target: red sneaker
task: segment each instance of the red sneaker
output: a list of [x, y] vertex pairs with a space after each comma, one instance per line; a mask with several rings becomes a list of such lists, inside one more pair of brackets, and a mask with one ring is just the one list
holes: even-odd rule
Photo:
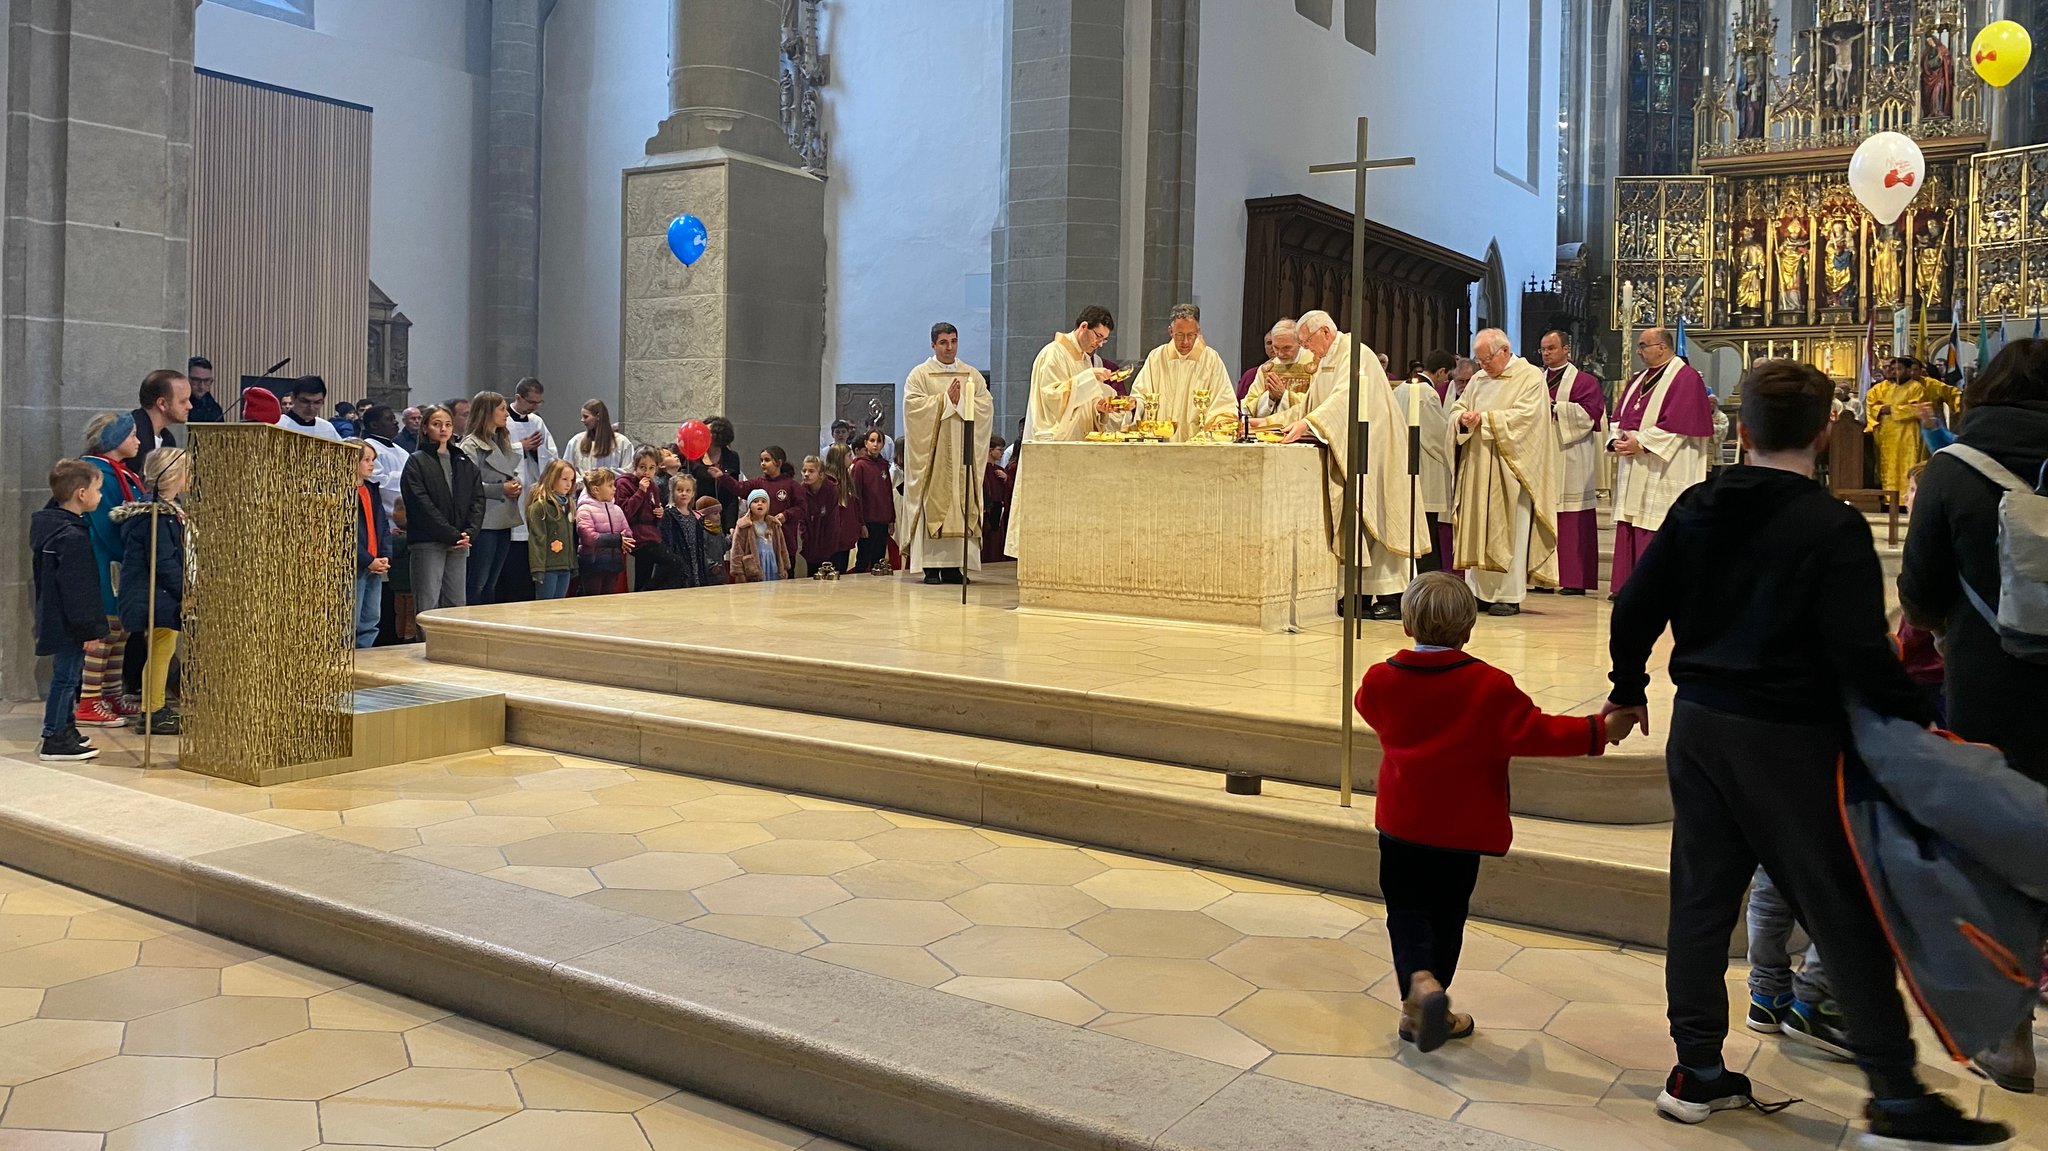
[[139, 697], [124, 696], [111, 700], [112, 708], [117, 715], [126, 720], [141, 714], [141, 707]]
[[98, 697], [87, 700], [82, 699], [74, 711], [74, 723], [80, 727], [119, 727], [124, 723], [123, 719], [114, 706], [105, 697]]

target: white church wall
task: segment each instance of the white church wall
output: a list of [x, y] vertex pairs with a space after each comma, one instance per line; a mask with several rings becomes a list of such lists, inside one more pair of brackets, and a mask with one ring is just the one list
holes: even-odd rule
[[410, 376], [415, 399], [440, 399], [471, 387], [472, 240], [470, 227], [475, 104], [482, 79], [467, 71], [464, 4], [410, 0], [348, 0], [317, 5], [314, 29], [204, 3], [195, 12], [195, 61], [199, 68], [372, 107], [371, 276], [413, 322], [410, 341]]
[[[1343, 4], [1328, 30], [1297, 14], [1289, 0], [1203, 4], [1200, 51], [1194, 284], [1205, 313], [1205, 336], [1232, 366], [1239, 362], [1247, 199], [1297, 193], [1349, 209], [1354, 191], [1349, 176], [1308, 176], [1307, 165], [1351, 158], [1358, 114], [1371, 117], [1371, 151], [1378, 156], [1415, 155], [1417, 167], [1373, 175], [1367, 187], [1370, 218], [1482, 261], [1497, 238], [1505, 270], [1509, 332], [1517, 338], [1521, 284], [1555, 271], [1556, 219], [1557, 73], [1561, 25], [1559, 0], [1441, 0], [1379, 3], [1376, 54], [1357, 49], [1343, 36]], [[1532, 57], [1541, 69], [1531, 128], [1530, 71]], [[1542, 42], [1531, 45], [1532, 9], [1542, 15]]]
[[668, 0], [558, 0], [545, 28], [543, 78], [539, 376], [549, 388], [551, 403], [545, 413], [560, 441], [577, 430], [577, 408], [585, 399], [600, 398], [619, 415], [622, 170], [646, 159], [645, 144], [668, 113]]
[[986, 371], [990, 362], [990, 238], [1001, 196], [1004, 30], [1003, 5], [952, 0], [864, 0], [856, 4], [828, 4], [821, 38], [832, 65], [825, 93], [830, 152], [826, 205], [827, 327], [821, 406], [824, 423], [831, 420], [838, 383], [901, 382], [911, 368], [930, 355], [929, 327], [943, 319], [960, 328], [962, 358]]

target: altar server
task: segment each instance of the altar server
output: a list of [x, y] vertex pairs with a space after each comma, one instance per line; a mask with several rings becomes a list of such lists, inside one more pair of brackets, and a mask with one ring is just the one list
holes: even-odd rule
[[1467, 582], [1491, 616], [1516, 616], [1529, 586], [1555, 587], [1558, 573], [1556, 520], [1561, 451], [1552, 423], [1548, 386], [1542, 372], [1515, 353], [1504, 331], [1486, 328], [1475, 336], [1472, 357], [1480, 370], [1450, 409], [1461, 451], [1455, 500], [1454, 563], [1465, 569]]
[[1706, 477], [1714, 445], [1716, 405], [1701, 375], [1677, 355], [1670, 331], [1655, 327], [1644, 330], [1636, 346], [1647, 367], [1625, 387], [1606, 446], [1619, 456], [1613, 504], [1616, 527], [1611, 590], [1618, 593], [1679, 495]]
[[[1172, 442], [1186, 442], [1197, 437], [1211, 419], [1233, 417], [1235, 391], [1221, 357], [1202, 340], [1199, 306], [1182, 302], [1170, 310], [1169, 342], [1151, 351], [1134, 384], [1135, 392], [1155, 396], [1156, 410], [1146, 409], [1139, 414], [1143, 420], [1170, 420], [1174, 426]], [[1206, 404], [1197, 404], [1197, 393], [1206, 392]]]
[[[932, 357], [911, 371], [905, 383], [904, 434], [908, 445], [904, 494], [905, 519], [901, 522], [899, 538], [908, 546], [908, 568], [924, 572], [924, 583], [963, 583], [966, 569], [980, 571], [984, 489], [983, 462], [987, 458], [994, 417], [991, 394], [981, 373], [957, 358], [959, 338], [956, 326], [942, 321], [931, 328]], [[973, 443], [963, 445], [963, 435], [971, 424]]]
[[[1376, 620], [1399, 619], [1399, 596], [1408, 583], [1409, 559], [1432, 548], [1421, 507], [1410, 499], [1405, 424], [1394, 412], [1391, 389], [1370, 348], [1361, 362], [1359, 415], [1367, 424], [1367, 468], [1358, 508], [1364, 530], [1360, 595], [1377, 599], [1369, 614]], [[1328, 312], [1310, 311], [1297, 321], [1297, 330], [1306, 348], [1318, 358], [1317, 370], [1295, 418], [1282, 437], [1289, 444], [1311, 437], [1326, 445], [1329, 486], [1325, 494], [1331, 513], [1325, 522], [1335, 524], [1350, 466], [1345, 422], [1350, 409], [1351, 357], [1356, 354], [1351, 337], [1338, 331]], [[1329, 544], [1341, 557], [1344, 544], [1333, 534]]]
[[1608, 426], [1605, 397], [1600, 379], [1572, 364], [1570, 341], [1561, 331], [1546, 332], [1539, 345], [1550, 395], [1552, 417], [1562, 454], [1557, 523], [1559, 594], [1583, 595], [1598, 584], [1597, 470]]
[[1422, 454], [1417, 483], [1433, 550], [1418, 560], [1417, 572], [1441, 570], [1449, 550], [1448, 526], [1451, 495], [1454, 489], [1453, 444], [1448, 415], [1435, 383], [1439, 376], [1446, 379], [1455, 362], [1448, 352], [1432, 352], [1412, 378], [1394, 388], [1393, 405], [1396, 414], [1406, 424], [1412, 412], [1419, 429]]

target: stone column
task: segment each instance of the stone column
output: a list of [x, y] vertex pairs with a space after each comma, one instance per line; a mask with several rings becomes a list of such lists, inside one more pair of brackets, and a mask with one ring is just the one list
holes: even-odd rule
[[[735, 422], [743, 461], [771, 442], [798, 459], [818, 441], [825, 302], [823, 182], [800, 169], [781, 124], [779, 86], [782, 3], [778, 0], [672, 0], [671, 113], [648, 144], [649, 160], [624, 172], [621, 420], [635, 442], [672, 443], [678, 422], [722, 413]], [[711, 234], [707, 252], [687, 269], [668, 252], [664, 233], [671, 219], [686, 212], [702, 219]]]
[[193, 4], [175, 0], [9, 0], [4, 243], [0, 243], [0, 462], [0, 591], [0, 691], [12, 700], [36, 697], [28, 517], [48, 500], [47, 473], [56, 457], [79, 454], [83, 426], [95, 411], [134, 409], [142, 376], [159, 367], [184, 365], [188, 340]]
[[484, 180], [477, 190], [489, 240], [485, 247], [482, 320], [485, 334], [478, 386], [509, 394], [515, 382], [537, 370], [542, 16], [540, 0], [490, 0], [490, 58]]
[[1165, 331], [1172, 306], [1192, 300], [1200, 0], [1154, 0], [1151, 16], [1150, 70], [1142, 317], [1132, 317], [1148, 335]]
[[[1006, 435], [1024, 408], [1033, 358], [1054, 331], [1070, 330], [1081, 307], [1098, 303], [1115, 311], [1120, 298], [1125, 36], [1125, 0], [1015, 0], [1010, 9], [1003, 202], [992, 237], [992, 366], [1000, 392]], [[1140, 317], [1117, 317], [1121, 327], [1137, 324]]]

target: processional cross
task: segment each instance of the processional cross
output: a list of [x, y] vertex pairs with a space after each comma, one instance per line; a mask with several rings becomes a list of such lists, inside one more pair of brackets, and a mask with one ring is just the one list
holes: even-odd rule
[[1341, 806], [1352, 807], [1353, 777], [1355, 646], [1362, 623], [1357, 605], [1361, 580], [1362, 528], [1359, 512], [1362, 479], [1367, 473], [1368, 429], [1360, 423], [1361, 336], [1365, 330], [1365, 272], [1366, 180], [1370, 171], [1415, 166], [1415, 157], [1369, 159], [1367, 116], [1357, 119], [1355, 159], [1309, 166], [1309, 175], [1352, 172], [1355, 178], [1353, 238], [1350, 287], [1352, 302], [1352, 351], [1350, 364], [1347, 467], [1341, 509], [1341, 560], [1344, 571], [1342, 609], [1355, 617], [1348, 624], [1340, 617], [1342, 636], [1342, 678], [1339, 688], [1341, 733], [1339, 775]]

